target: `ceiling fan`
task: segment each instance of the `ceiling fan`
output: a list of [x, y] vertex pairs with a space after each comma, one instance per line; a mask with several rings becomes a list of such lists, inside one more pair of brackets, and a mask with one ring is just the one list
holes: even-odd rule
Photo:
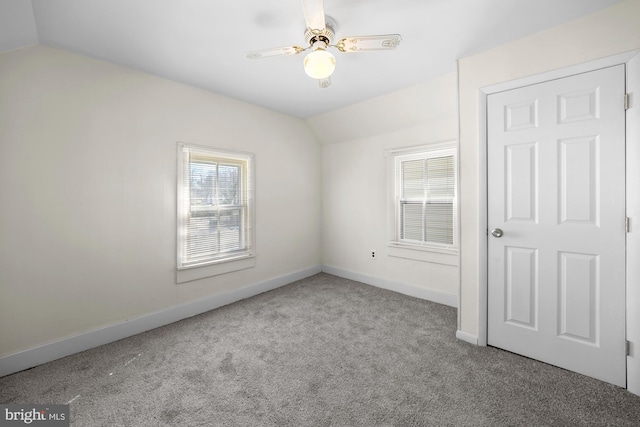
[[320, 88], [327, 88], [331, 83], [331, 76], [335, 69], [336, 63], [335, 58], [327, 49], [334, 48], [343, 53], [354, 53], [368, 51], [391, 50], [396, 48], [403, 38], [398, 34], [355, 36], [345, 37], [332, 44], [334, 39], [336, 26], [333, 19], [325, 16], [323, 0], [302, 0], [303, 11], [306, 23], [304, 34], [308, 47], [304, 48], [297, 45], [253, 51], [246, 53], [247, 59], [258, 59], [276, 56], [289, 55], [296, 55], [306, 51], [310, 51], [304, 59], [304, 69], [307, 74], [318, 81]]

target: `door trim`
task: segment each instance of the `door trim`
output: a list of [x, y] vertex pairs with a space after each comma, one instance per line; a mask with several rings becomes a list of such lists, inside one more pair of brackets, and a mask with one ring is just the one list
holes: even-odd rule
[[[640, 75], [640, 61], [628, 62], [640, 53], [640, 49], [584, 63], [485, 87], [479, 89], [478, 168], [478, 267], [477, 273], [478, 291], [478, 330], [477, 345], [487, 346], [488, 312], [488, 214], [487, 163], [487, 97], [492, 94], [587, 72], [616, 65], [626, 64], [627, 88], [629, 87], [629, 76]], [[640, 315], [640, 270], [628, 270], [626, 282], [627, 296], [627, 311], [626, 315], [627, 333], [632, 332], [639, 334], [630, 323], [632, 319], [638, 319]], [[640, 372], [640, 337], [634, 336], [635, 348], [632, 343], [632, 356], [627, 358], [627, 389], [640, 396], [640, 378], [632, 377], [630, 372]], [[640, 128], [640, 114], [627, 114], [626, 132], [627, 162], [631, 161], [629, 157], [633, 152], [635, 160], [640, 159], [640, 154], [630, 150], [629, 133], [632, 128], [637, 135]], [[627, 167], [627, 178], [626, 198], [629, 204], [634, 194], [640, 193], [640, 173], [632, 167]], [[633, 239], [634, 244], [627, 247], [627, 260], [640, 258], [640, 234], [628, 233], [627, 238], [628, 242]], [[637, 208], [640, 215], [640, 202], [636, 201]], [[640, 87], [640, 82], [635, 82], [636, 87]], [[640, 217], [637, 222], [640, 231]], [[628, 210], [627, 217], [632, 214]], [[632, 340], [628, 334], [627, 340]], [[640, 98], [640, 93], [635, 97]]]

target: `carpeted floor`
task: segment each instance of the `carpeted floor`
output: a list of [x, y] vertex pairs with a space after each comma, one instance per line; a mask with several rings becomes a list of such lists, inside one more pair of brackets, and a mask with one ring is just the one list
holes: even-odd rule
[[493, 348], [476, 347], [455, 339], [456, 309], [325, 274], [319, 274], [287, 286], [217, 310], [0, 379], [0, 403], [70, 403], [73, 426], [499, 426], [640, 426], [640, 398], [618, 387]]

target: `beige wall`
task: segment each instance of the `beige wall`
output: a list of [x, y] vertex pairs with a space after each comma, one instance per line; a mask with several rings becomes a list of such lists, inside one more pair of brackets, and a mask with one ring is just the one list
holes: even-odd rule
[[[323, 178], [323, 265], [356, 274], [355, 278], [375, 284], [379, 282], [398, 284], [411, 294], [424, 296], [436, 300], [442, 295], [452, 297], [454, 304], [457, 293], [457, 255], [444, 256], [455, 265], [418, 261], [390, 256], [388, 245], [387, 159], [384, 154], [386, 150], [457, 139], [456, 74], [451, 74], [390, 94], [309, 119], [310, 126], [324, 143], [322, 150]], [[371, 258], [371, 251], [376, 251], [376, 258]], [[443, 260], [438, 256], [434, 256], [434, 261]]]
[[[0, 292], [0, 357], [173, 306], [320, 265], [320, 172], [320, 147], [304, 121], [114, 65], [45, 47], [38, 46], [0, 55]], [[187, 283], [176, 284], [176, 141], [256, 153], [257, 267]]]
[[482, 87], [548, 71], [640, 48], [640, 0], [625, 0], [615, 5], [596, 13], [470, 57], [459, 60], [460, 147], [460, 180], [461, 234], [462, 238], [460, 276], [461, 283], [460, 302], [460, 330], [472, 336], [478, 336], [479, 328], [478, 314], [480, 305], [478, 287], [479, 260], [478, 237], [480, 232], [478, 222], [478, 178], [480, 161], [479, 156], [478, 122], [479, 114], [478, 94]]

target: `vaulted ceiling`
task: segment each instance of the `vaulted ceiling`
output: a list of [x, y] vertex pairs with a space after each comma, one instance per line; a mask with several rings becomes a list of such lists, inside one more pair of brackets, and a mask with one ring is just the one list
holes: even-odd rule
[[224, 1], [205, 0], [0, 0], [0, 53], [39, 43], [105, 60], [302, 118], [306, 118], [407, 87], [455, 70], [457, 59], [577, 18], [613, 4], [620, 0], [325, 0], [325, 11], [336, 23], [336, 38], [359, 35], [400, 33], [403, 40], [397, 49], [389, 51], [346, 54], [334, 51], [338, 64], [329, 89], [319, 89], [317, 82], [306, 76], [302, 65], [304, 54], [250, 60], [245, 58], [245, 52], [265, 48], [298, 45], [305, 47], [304, 33], [305, 23], [300, 0], [265, 1], [261, 0]]

